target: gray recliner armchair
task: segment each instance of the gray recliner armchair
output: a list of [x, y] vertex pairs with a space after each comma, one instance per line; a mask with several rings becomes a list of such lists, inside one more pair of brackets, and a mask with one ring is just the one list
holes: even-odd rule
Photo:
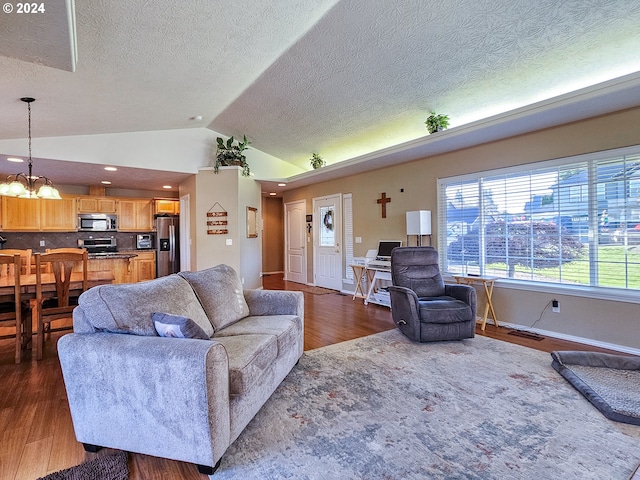
[[392, 286], [389, 287], [393, 320], [401, 332], [410, 339], [419, 342], [458, 340], [474, 337], [476, 318], [476, 292], [473, 287], [466, 285], [445, 285], [439, 269], [438, 252], [432, 247], [397, 247], [392, 251], [391, 260]]

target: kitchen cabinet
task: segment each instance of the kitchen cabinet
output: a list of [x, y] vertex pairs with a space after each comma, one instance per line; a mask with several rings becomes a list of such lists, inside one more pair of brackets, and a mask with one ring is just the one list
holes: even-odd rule
[[7, 231], [40, 231], [40, 216], [41, 200], [36, 198], [23, 198], [3, 196], [1, 201], [2, 219], [2, 230]]
[[156, 278], [156, 262], [155, 251], [143, 252], [137, 251], [138, 256], [134, 258], [134, 281], [139, 282], [150, 280]]
[[180, 204], [179, 200], [165, 199], [154, 199], [154, 214], [179, 214], [180, 208]]
[[148, 232], [153, 229], [153, 224], [152, 205], [150, 200], [120, 199], [118, 203], [118, 231], [131, 232], [141, 231]]
[[68, 197], [58, 200], [53, 200], [33, 198], [2, 197], [1, 214], [3, 231], [76, 231], [76, 198]]
[[117, 209], [117, 201], [115, 198], [97, 197], [77, 197], [77, 213], [116, 213]]
[[77, 228], [76, 221], [77, 217], [76, 212], [77, 207], [75, 198], [63, 198], [58, 200], [40, 199], [40, 231], [75, 231]]

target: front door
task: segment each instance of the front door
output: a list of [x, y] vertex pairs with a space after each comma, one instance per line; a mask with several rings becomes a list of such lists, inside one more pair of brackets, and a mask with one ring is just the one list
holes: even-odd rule
[[294, 202], [285, 204], [285, 280], [307, 284], [307, 267], [305, 250], [306, 244], [305, 224], [306, 210], [306, 200]]
[[341, 193], [331, 196], [313, 199], [314, 210], [314, 281], [316, 286], [338, 290], [342, 289], [341, 212]]

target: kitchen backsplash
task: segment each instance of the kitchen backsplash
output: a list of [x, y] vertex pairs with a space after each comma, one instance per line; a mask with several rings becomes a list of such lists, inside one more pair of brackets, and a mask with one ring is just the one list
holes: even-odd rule
[[[26, 249], [30, 248], [35, 252], [43, 252], [49, 248], [54, 248], [77, 247], [77, 240], [79, 239], [115, 237], [118, 250], [135, 250], [136, 246], [136, 233], [116, 233], [106, 232], [102, 235], [92, 232], [0, 232], [0, 234], [7, 240], [3, 247], [9, 249]], [[40, 242], [44, 240], [45, 245], [40, 247]]]

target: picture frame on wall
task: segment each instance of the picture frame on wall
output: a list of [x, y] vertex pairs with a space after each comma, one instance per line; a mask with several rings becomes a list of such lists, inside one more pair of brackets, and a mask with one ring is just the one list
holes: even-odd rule
[[258, 238], [258, 227], [257, 208], [253, 207], [247, 207], [247, 238]]

